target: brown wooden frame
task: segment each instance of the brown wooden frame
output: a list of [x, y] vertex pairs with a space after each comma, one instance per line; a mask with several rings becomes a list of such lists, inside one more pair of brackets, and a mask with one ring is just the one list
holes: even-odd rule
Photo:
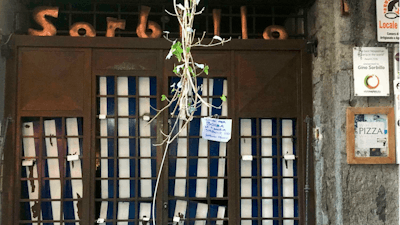
[[[347, 131], [346, 129], [347, 141], [347, 164], [391, 164], [395, 163], [395, 157], [396, 159], [395, 150], [395, 133], [394, 110], [392, 107], [369, 107], [365, 108], [357, 107], [348, 107], [346, 113], [346, 123]], [[387, 126], [388, 124], [388, 147], [389, 149], [387, 157], [355, 157], [355, 135], [354, 124], [355, 114], [386, 114], [388, 117]]]
[[[90, 154], [85, 156], [85, 170], [84, 185], [89, 188], [84, 189], [84, 196], [90, 196], [90, 191], [95, 189], [94, 169], [95, 161], [94, 153], [95, 143], [94, 133], [96, 108], [95, 107], [95, 76], [108, 74], [108, 72], [101, 74], [96, 72], [94, 68], [96, 49], [107, 49], [115, 51], [136, 50], [156, 50], [159, 55], [159, 62], [165, 66], [157, 69], [160, 74], [160, 81], [167, 79], [165, 68], [168, 61], [161, 61], [170, 48], [170, 43], [162, 39], [116, 38], [97, 37], [93, 38], [65, 37], [40, 37], [16, 35], [9, 41], [14, 51], [12, 57], [8, 60], [7, 67], [5, 116], [11, 116], [15, 122], [10, 125], [5, 151], [4, 180], [9, 182], [4, 188], [2, 201], [4, 206], [11, 205], [13, 207], [3, 207], [2, 225], [11, 225], [19, 222], [19, 192], [14, 192], [19, 189], [20, 183], [18, 179], [20, 163], [19, 158], [19, 136], [20, 118], [24, 116], [48, 116], [56, 117], [75, 116], [84, 118], [84, 135], [89, 135], [90, 139], [85, 139], [85, 145], [90, 147]], [[32, 49], [41, 48], [78, 49], [85, 52], [91, 57], [87, 60], [93, 65], [87, 64], [88, 71], [92, 76], [88, 82], [91, 86], [91, 104], [87, 104], [84, 112], [48, 111], [25, 111], [20, 107], [18, 85], [19, 85], [18, 72], [19, 51], [27, 47]], [[299, 56], [296, 60], [298, 84], [302, 86], [297, 90], [295, 101], [298, 108], [289, 114], [284, 114], [285, 109], [275, 108], [266, 114], [260, 111], [255, 114], [245, 111], [240, 112], [232, 107], [228, 107], [228, 113], [235, 124], [242, 118], [249, 117], [256, 118], [269, 117], [273, 114], [282, 112], [281, 117], [297, 117], [298, 145], [300, 150], [298, 163], [299, 167], [298, 176], [305, 176], [305, 162], [307, 141], [306, 136], [306, 125], [304, 121], [308, 115], [312, 118], [312, 93], [311, 70], [311, 57], [306, 51], [306, 44], [304, 40], [269, 41], [263, 40], [232, 40], [229, 44], [213, 48], [212, 51], [219, 52], [224, 51], [229, 57], [230, 61], [228, 75], [230, 88], [228, 94], [228, 106], [234, 106], [239, 104], [235, 98], [240, 94], [237, 88], [239, 74], [237, 65], [233, 63], [238, 56], [237, 52], [244, 52], [248, 54], [259, 51], [269, 51], [296, 52]], [[237, 165], [239, 154], [230, 154], [227, 167], [228, 172], [228, 179], [231, 184], [228, 193], [230, 207], [227, 215], [230, 224], [237, 224], [240, 219], [240, 184], [239, 169]], [[159, 196], [165, 196], [157, 198], [157, 223], [164, 223], [161, 218], [166, 218], [168, 211], [163, 208], [163, 204], [168, 198], [168, 191], [165, 187], [159, 191]], [[94, 195], [83, 201], [83, 207], [87, 216], [82, 220], [83, 224], [90, 224], [94, 219]], [[304, 222], [305, 209], [304, 202], [304, 179], [300, 179], [298, 184], [299, 200], [299, 211], [300, 225]], [[226, 150], [234, 153], [238, 152], [239, 136], [238, 128], [234, 127], [232, 131], [232, 138]], [[311, 190], [309, 196], [308, 216], [310, 225], [315, 224], [314, 190]], [[310, 186], [314, 187], [313, 163], [310, 163], [309, 168]], [[166, 124], [168, 119], [166, 115], [157, 120], [161, 124]], [[115, 71], [111, 75], [126, 75], [127, 71]], [[161, 157], [157, 157], [157, 168], [161, 162]], [[309, 161], [313, 162], [313, 157], [311, 153]], [[161, 89], [167, 90], [167, 83]], [[156, 101], [161, 106], [160, 98]]]

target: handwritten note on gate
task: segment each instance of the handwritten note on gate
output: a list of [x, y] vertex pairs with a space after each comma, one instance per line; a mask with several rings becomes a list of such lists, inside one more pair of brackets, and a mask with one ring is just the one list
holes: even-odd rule
[[219, 119], [207, 118], [203, 118], [201, 119], [202, 125], [202, 138], [207, 140], [223, 142], [227, 142], [231, 139], [232, 121], [231, 119]]

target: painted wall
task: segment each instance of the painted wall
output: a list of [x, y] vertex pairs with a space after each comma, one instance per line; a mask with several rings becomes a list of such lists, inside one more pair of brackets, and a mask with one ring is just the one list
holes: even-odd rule
[[[346, 161], [346, 107], [362, 107], [393, 106], [392, 69], [394, 68], [390, 60], [390, 77], [391, 97], [355, 97], [353, 92], [353, 47], [358, 46], [372, 47], [377, 46], [387, 46], [376, 42], [376, 11], [375, 0], [348, 0], [351, 13], [347, 16], [341, 15], [339, 0], [317, 0], [309, 12], [308, 23], [309, 37], [319, 39], [318, 56], [313, 58], [314, 120], [314, 125], [321, 128], [323, 137], [320, 141], [315, 142], [314, 152], [315, 178], [316, 211], [317, 225], [334, 224], [346, 224], [350, 225], [361, 224], [371, 225], [388, 224], [398, 224], [398, 165], [348, 165]], [[389, 49], [390, 56], [393, 49]]]

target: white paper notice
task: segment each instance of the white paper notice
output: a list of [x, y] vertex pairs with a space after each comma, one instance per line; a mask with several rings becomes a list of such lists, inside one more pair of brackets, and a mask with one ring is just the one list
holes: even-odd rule
[[376, 0], [377, 30], [377, 38], [379, 42], [399, 42], [399, 0]]
[[223, 142], [227, 142], [231, 139], [232, 121], [231, 119], [219, 119], [207, 118], [203, 118], [201, 119], [202, 125], [202, 138], [207, 140]]
[[358, 122], [357, 133], [358, 148], [386, 148], [387, 146], [387, 136], [385, 130], [385, 123], [383, 122]]
[[355, 47], [353, 50], [353, 59], [354, 81], [354, 92], [355, 96], [389, 96], [389, 70], [388, 49], [383, 47]]
[[399, 61], [399, 45], [397, 45], [399, 44], [395, 45], [394, 50], [393, 56], [395, 57], [393, 57], [394, 71], [393, 69], [394, 75], [394, 79], [400, 79]]

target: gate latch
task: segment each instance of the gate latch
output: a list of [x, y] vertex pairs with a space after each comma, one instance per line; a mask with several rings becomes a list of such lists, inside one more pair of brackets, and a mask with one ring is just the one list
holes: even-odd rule
[[290, 160], [295, 160], [295, 155], [291, 154], [285, 154], [284, 156], [286, 169], [288, 169], [288, 164], [286, 163]]
[[307, 41], [306, 45], [307, 53], [312, 54], [316, 57], [317, 56], [317, 52], [318, 40], [316, 39], [312, 40]]

